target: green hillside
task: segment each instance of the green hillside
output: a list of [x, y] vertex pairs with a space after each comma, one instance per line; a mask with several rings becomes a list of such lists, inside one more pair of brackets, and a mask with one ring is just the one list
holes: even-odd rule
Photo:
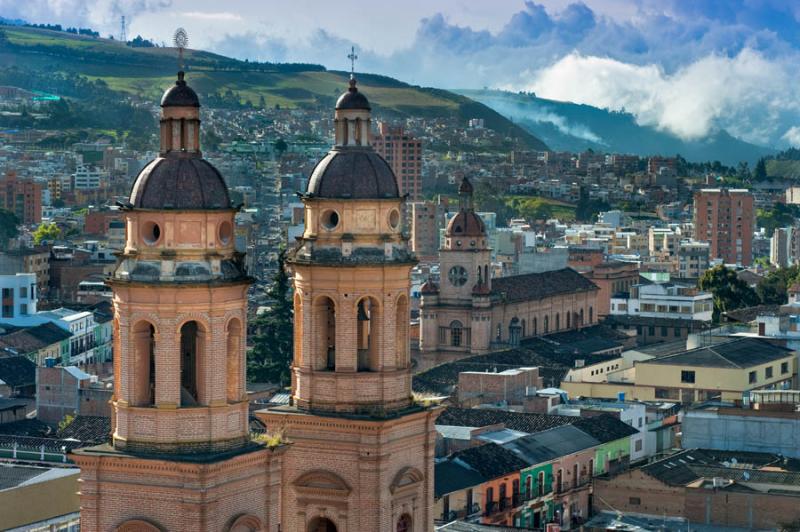
[[[13, 26], [1, 26], [0, 34], [0, 68], [34, 72], [37, 85], [44, 85], [41, 74], [56, 73], [81, 76], [91, 80], [101, 80], [108, 89], [152, 101], [158, 98], [163, 90], [173, 82], [177, 65], [177, 51], [172, 48], [133, 48], [116, 41], [41, 29]], [[188, 79], [201, 96], [221, 95], [254, 105], [293, 107], [330, 107], [347, 84], [347, 73], [330, 71], [319, 65], [250, 63], [203, 51], [187, 50], [185, 61]], [[487, 127], [520, 140], [531, 148], [546, 149], [545, 145], [531, 134], [488, 107], [463, 96], [441, 90], [412, 86], [388, 77], [369, 74], [359, 74], [359, 87], [367, 94], [376, 111], [395, 116], [454, 117], [462, 123], [471, 118], [484, 118]], [[23, 88], [54, 92], [54, 86], [28, 86]], [[22, 80], [29, 78], [24, 76], [15, 76]]]

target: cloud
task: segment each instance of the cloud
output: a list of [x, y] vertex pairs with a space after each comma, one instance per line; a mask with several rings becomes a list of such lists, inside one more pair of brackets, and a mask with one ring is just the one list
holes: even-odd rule
[[144, 12], [160, 11], [169, 8], [173, 0], [15, 0], [0, 0], [0, 12], [7, 18], [18, 18], [35, 23], [45, 23], [60, 24], [64, 26], [75, 26], [88, 27], [101, 31], [118, 31], [120, 17], [124, 15], [129, 20]]
[[243, 17], [237, 14], [228, 12], [201, 12], [195, 11], [193, 12], [185, 12], [180, 14], [180, 16], [195, 19], [215, 21], [242, 21]]
[[793, 147], [800, 147], [800, 127], [796, 126], [792, 126], [783, 134], [781, 138], [785, 140]]

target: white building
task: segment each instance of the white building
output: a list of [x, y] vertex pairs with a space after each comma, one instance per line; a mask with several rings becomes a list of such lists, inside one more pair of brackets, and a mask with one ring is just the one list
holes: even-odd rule
[[72, 177], [74, 190], [92, 190], [100, 188], [102, 180], [107, 176], [101, 169], [87, 165], [79, 165]]
[[37, 309], [38, 294], [36, 288], [37, 285], [35, 273], [18, 273], [14, 275], [0, 275], [0, 288], [2, 296], [2, 306], [0, 314], [0, 322], [11, 324], [18, 319], [22, 319], [36, 313]]
[[694, 287], [669, 282], [663, 283], [637, 284], [631, 287], [631, 293], [614, 295], [611, 299], [610, 315], [626, 315], [642, 317], [680, 319], [699, 321], [711, 321], [713, 310], [713, 295], [707, 292], [703, 292]]

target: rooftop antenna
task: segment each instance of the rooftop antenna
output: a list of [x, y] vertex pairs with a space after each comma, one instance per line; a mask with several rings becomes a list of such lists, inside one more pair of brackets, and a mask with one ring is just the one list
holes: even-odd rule
[[173, 43], [176, 48], [178, 48], [179, 56], [179, 70], [182, 71], [184, 70], [184, 50], [188, 44], [188, 35], [185, 29], [180, 26], [175, 32], [173, 38]]
[[350, 80], [355, 79], [354, 70], [355, 61], [358, 59], [358, 56], [356, 55], [354, 46], [351, 46], [351, 50], [347, 57], [350, 61], [351, 63], [351, 67]]
[[120, 32], [119, 39], [122, 43], [126, 43], [127, 41], [126, 26], [126, 22], [125, 17], [123, 14], [121, 17]]

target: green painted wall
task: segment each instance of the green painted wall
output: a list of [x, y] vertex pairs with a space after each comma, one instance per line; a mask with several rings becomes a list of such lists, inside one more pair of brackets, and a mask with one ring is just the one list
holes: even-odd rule
[[628, 456], [630, 455], [630, 436], [603, 444], [597, 448], [595, 456], [594, 467], [594, 475], [601, 475], [607, 472], [607, 463], [613, 460]]

